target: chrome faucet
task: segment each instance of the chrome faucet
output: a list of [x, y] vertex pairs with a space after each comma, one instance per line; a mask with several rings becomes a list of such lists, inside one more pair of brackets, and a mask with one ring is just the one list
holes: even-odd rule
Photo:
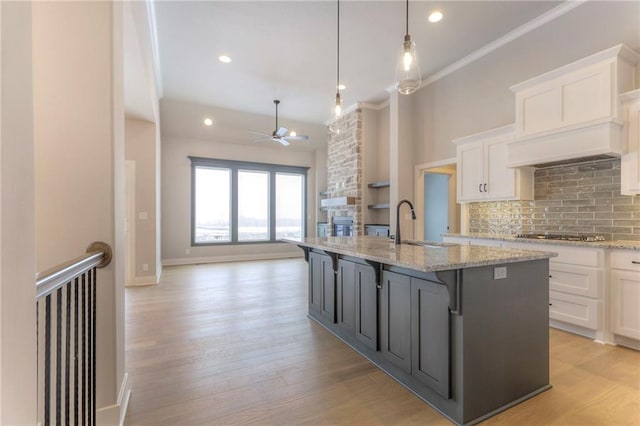
[[401, 200], [397, 205], [396, 222], [395, 245], [401, 244], [400, 223], [400, 208], [403, 203], [407, 203], [409, 206], [411, 214], [411, 219], [416, 221], [416, 217], [415, 213], [414, 208], [411, 202], [405, 199]]

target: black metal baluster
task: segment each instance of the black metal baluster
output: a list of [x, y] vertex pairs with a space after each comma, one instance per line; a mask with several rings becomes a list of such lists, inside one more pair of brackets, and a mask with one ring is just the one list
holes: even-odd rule
[[79, 278], [75, 278], [74, 285], [74, 424], [79, 426], [78, 411], [79, 404], [78, 377], [78, 354], [79, 338], [78, 325], [79, 317], [78, 294]]
[[[37, 385], [36, 383], [37, 389], [37, 395], [39, 396], [41, 391], [40, 386], [40, 362], [41, 356], [39, 350], [40, 346], [39, 342], [40, 334], [40, 320], [39, 316], [40, 306], [40, 301], [36, 299], [36, 352], [37, 356], [36, 369]], [[39, 415], [40, 401], [38, 397], [37, 404], [37, 420], [40, 420]]]
[[50, 365], [51, 325], [50, 323], [51, 319], [51, 296], [47, 295], [45, 298], [45, 355], [44, 388], [44, 426], [50, 426]]
[[93, 345], [93, 332], [92, 301], [93, 295], [92, 288], [93, 278], [92, 271], [87, 271], [88, 279], [87, 287], [88, 297], [88, 340], [87, 356], [88, 362], [88, 414], [89, 418], [87, 424], [92, 426], [93, 422], [93, 366], [94, 368], [92, 351]]
[[61, 419], [62, 407], [61, 403], [62, 383], [62, 371], [61, 373], [62, 365], [62, 288], [58, 288], [56, 292], [56, 367], [56, 425], [61, 425]]
[[93, 267], [93, 300], [92, 304], [93, 314], [93, 346], [92, 350], [93, 364], [92, 372], [93, 378], [92, 400], [93, 406], [93, 420], [92, 425], [96, 425], [96, 413], [97, 409], [96, 404], [96, 354], [97, 336], [96, 332], [97, 322], [97, 268]]
[[86, 287], [86, 274], [83, 274], [81, 279], [82, 283], [81, 295], [82, 315], [82, 385], [82, 411], [81, 409], [82, 417], [82, 424], [86, 424], [87, 416], [86, 418], [87, 410], [86, 403], [87, 399], [86, 384], [86, 336]]
[[72, 282], [68, 282], [66, 286], [66, 324], [65, 331], [66, 329], [65, 360], [65, 385], [64, 383], [65, 391], [65, 425], [70, 425], [70, 365], [71, 333], [70, 323], [71, 321], [71, 292]]

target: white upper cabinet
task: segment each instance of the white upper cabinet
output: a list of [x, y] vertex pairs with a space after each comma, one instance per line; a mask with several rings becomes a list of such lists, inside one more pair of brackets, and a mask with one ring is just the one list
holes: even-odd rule
[[513, 140], [514, 126], [510, 125], [457, 139], [453, 141], [457, 146], [457, 167], [458, 173], [457, 186], [457, 196], [458, 202], [529, 199], [533, 199], [533, 169], [526, 168], [514, 169], [506, 167], [507, 157], [507, 142]]
[[640, 89], [627, 93], [621, 96], [624, 119], [624, 141], [625, 149], [621, 159], [621, 193], [624, 195], [640, 195]]
[[622, 118], [617, 95], [634, 88], [634, 67], [638, 60], [638, 55], [624, 45], [619, 45], [536, 77], [511, 87], [516, 99], [516, 121], [515, 140], [509, 144], [507, 164], [512, 167], [533, 165], [597, 155], [621, 155], [623, 151], [622, 142]]

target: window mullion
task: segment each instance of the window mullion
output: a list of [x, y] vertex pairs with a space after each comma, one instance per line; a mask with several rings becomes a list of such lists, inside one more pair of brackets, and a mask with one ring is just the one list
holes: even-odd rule
[[238, 168], [232, 168], [231, 171], [232, 178], [231, 179], [231, 242], [234, 244], [238, 242]]
[[269, 174], [269, 229], [270, 241], [276, 241], [276, 173], [272, 171]]

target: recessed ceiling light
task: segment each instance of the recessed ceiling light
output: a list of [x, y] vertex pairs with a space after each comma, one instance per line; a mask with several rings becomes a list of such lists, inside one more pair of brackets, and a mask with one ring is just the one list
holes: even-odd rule
[[289, 135], [293, 137], [297, 136], [297, 133], [294, 131], [290, 131], [290, 134]]
[[441, 11], [437, 11], [437, 10], [431, 13], [428, 18], [429, 22], [434, 23], [438, 22], [443, 19], [443, 14]]
[[224, 63], [229, 63], [231, 62], [231, 58], [230, 57], [225, 55], [221, 55], [220, 57], [219, 55], [219, 60]]
[[204, 120], [204, 124], [207, 126], [212, 126], [213, 124], [213, 120], [210, 118], [205, 118]]
[[339, 84], [341, 85], [338, 85], [338, 89], [341, 90], [345, 90], [346, 88], [347, 87], [343, 84]]

